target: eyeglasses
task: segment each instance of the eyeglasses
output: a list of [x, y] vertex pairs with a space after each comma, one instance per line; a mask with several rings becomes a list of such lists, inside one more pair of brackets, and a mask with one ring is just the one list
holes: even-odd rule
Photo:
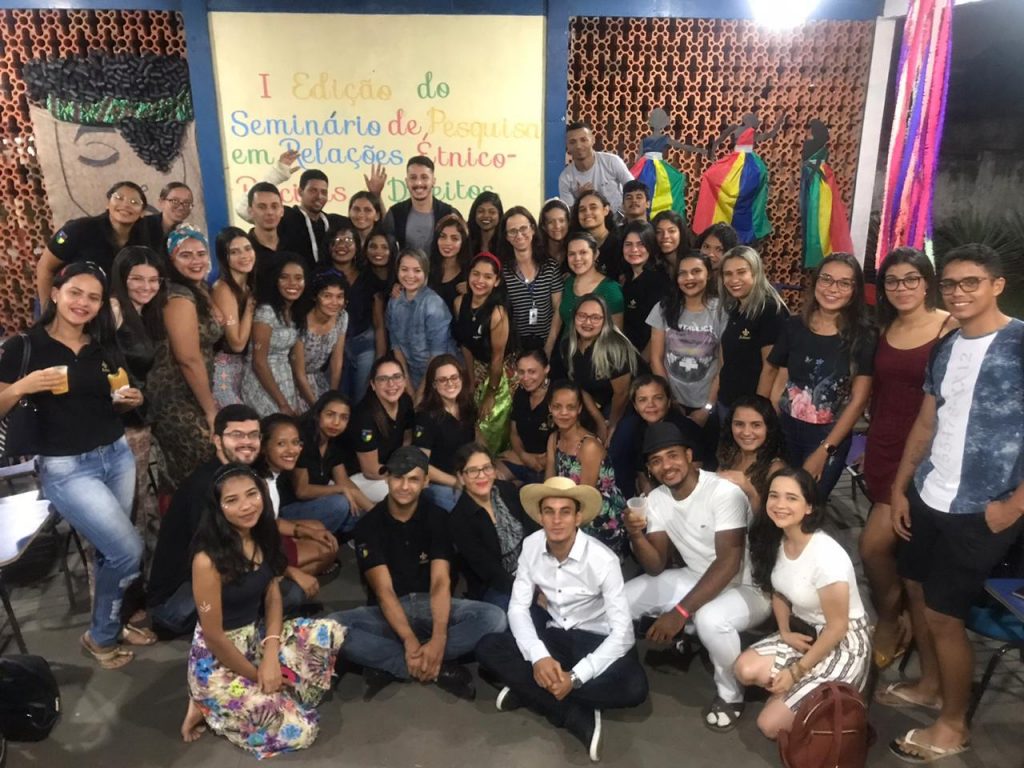
[[127, 198], [119, 192], [116, 192], [111, 195], [111, 199], [119, 203], [123, 203], [127, 202], [130, 206], [140, 208], [143, 206], [143, 201], [135, 197]]
[[506, 230], [507, 235], [510, 237], [526, 236], [530, 234], [531, 230], [531, 226], [525, 225], [517, 228], [510, 228]]
[[446, 377], [436, 377], [434, 380], [435, 386], [443, 386], [452, 385], [460, 382], [462, 377], [458, 374], [457, 374]]
[[373, 381], [378, 384], [397, 383], [402, 383], [405, 379], [405, 374], [401, 372], [389, 376], [381, 375], [374, 377]]
[[923, 279], [921, 275], [909, 275], [902, 278], [890, 277], [886, 277], [883, 283], [886, 291], [895, 291], [902, 285], [908, 290], [912, 290], [917, 289]]
[[604, 321], [604, 314], [595, 314], [577, 313], [575, 317], [578, 321], [586, 323], [599, 323]]
[[982, 280], [994, 280], [989, 276], [983, 277], [972, 276], [958, 280], [944, 279], [939, 281], [938, 285], [940, 292], [944, 295], [948, 295], [953, 294], [958, 287], [965, 293], [974, 293], [979, 287]]
[[836, 287], [843, 292], [853, 291], [855, 285], [855, 281], [848, 279], [836, 279], [827, 274], [820, 274], [817, 279], [817, 283], [825, 288]]
[[234, 430], [229, 432], [225, 432], [223, 436], [237, 441], [245, 439], [251, 441], [259, 441], [261, 437], [260, 431], [244, 432], [238, 430]]
[[493, 475], [495, 471], [495, 466], [489, 463], [487, 464], [475, 467], [464, 467], [463, 474], [472, 479], [477, 479], [481, 477], [489, 477]]
[[336, 246], [339, 245], [351, 245], [355, 243], [354, 237], [349, 235], [347, 236], [339, 236], [334, 239], [332, 244]]
[[164, 200], [174, 208], [181, 210], [190, 210], [194, 207], [194, 203], [191, 201], [168, 198]]
[[126, 283], [138, 286], [159, 286], [164, 283], [164, 279], [161, 277], [152, 277], [130, 276], [126, 278]]

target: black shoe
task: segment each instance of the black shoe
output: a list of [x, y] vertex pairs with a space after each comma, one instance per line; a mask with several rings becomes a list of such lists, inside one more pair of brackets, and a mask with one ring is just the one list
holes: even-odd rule
[[472, 681], [472, 675], [466, 667], [454, 663], [443, 662], [435, 683], [442, 689], [458, 698], [470, 701], [475, 700], [476, 691]]
[[522, 706], [521, 701], [509, 687], [504, 687], [499, 693], [495, 701], [495, 705], [498, 710], [504, 712], [512, 711]]
[[363, 676], [366, 687], [363, 698], [365, 702], [372, 700], [379, 692], [392, 683], [397, 681], [396, 677], [386, 671], [365, 667], [363, 671]]
[[592, 762], [599, 762], [602, 739], [602, 733], [601, 714], [600, 710], [588, 710], [575, 705], [570, 711], [565, 723], [566, 729], [580, 740], [585, 747]]

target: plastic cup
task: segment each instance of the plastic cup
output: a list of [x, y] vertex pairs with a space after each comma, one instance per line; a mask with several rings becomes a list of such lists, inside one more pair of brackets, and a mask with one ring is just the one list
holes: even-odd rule
[[631, 516], [635, 519], [646, 524], [647, 517], [646, 508], [646, 499], [642, 496], [634, 497], [627, 500], [627, 509]]
[[54, 395], [62, 395], [68, 393], [69, 389], [68, 376], [68, 366], [65, 365], [53, 366], [52, 370], [61, 374], [63, 378], [61, 383], [59, 384], [51, 390]]

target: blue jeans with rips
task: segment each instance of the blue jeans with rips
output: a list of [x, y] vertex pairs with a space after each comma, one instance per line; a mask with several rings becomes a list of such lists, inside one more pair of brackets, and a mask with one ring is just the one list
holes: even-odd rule
[[122, 628], [121, 609], [125, 589], [140, 576], [143, 543], [130, 518], [135, 486], [135, 460], [125, 437], [81, 455], [39, 457], [40, 477], [43, 496], [51, 502], [63, 518], [96, 548], [96, 571], [93, 613], [89, 631], [93, 642], [101, 647], [115, 644]]

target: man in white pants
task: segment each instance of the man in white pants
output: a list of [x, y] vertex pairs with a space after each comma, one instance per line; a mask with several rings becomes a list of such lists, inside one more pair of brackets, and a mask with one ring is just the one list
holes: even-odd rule
[[[703, 712], [705, 725], [711, 730], [721, 732], [732, 730], [743, 709], [743, 689], [731, 670], [741, 651], [739, 632], [764, 621], [770, 613], [769, 597], [752, 585], [745, 538], [751, 513], [745, 493], [735, 484], [692, 465], [693, 446], [675, 425], [663, 422], [649, 427], [642, 447], [648, 470], [659, 485], [648, 497], [642, 513], [627, 512], [625, 522], [632, 549], [645, 574], [626, 583], [625, 593], [634, 620], [644, 616], [658, 616], [646, 636], [652, 643], [670, 643], [691, 621], [713, 664], [717, 696]], [[686, 564], [681, 568], [668, 568], [672, 545]]]

